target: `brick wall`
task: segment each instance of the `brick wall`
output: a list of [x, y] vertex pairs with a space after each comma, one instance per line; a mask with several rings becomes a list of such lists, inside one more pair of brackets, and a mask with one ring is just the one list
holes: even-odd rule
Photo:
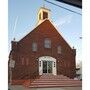
[[[75, 72], [75, 57], [76, 53], [75, 49], [72, 49], [64, 39], [58, 32], [55, 28], [51, 23], [49, 20], [47, 20], [42, 23], [42, 24], [38, 26], [23, 38], [19, 41], [18, 42], [14, 41], [12, 43], [12, 54], [13, 58], [16, 62], [15, 67], [13, 70], [13, 79], [25, 79], [32, 78], [33, 75], [36, 74], [38, 75], [38, 58], [42, 56], [50, 56], [56, 58], [57, 66], [57, 74], [62, 74], [67, 76], [71, 78], [73, 78], [74, 77], [76, 73]], [[44, 42], [45, 38], [49, 38], [51, 41], [51, 48], [45, 48], [44, 46]], [[37, 51], [35, 52], [32, 51], [32, 43], [35, 42], [37, 43]], [[57, 51], [57, 47], [60, 45], [62, 49], [61, 54], [58, 54]], [[22, 60], [24, 60], [24, 64], [22, 64]], [[28, 65], [27, 62], [27, 58], [28, 60]]]

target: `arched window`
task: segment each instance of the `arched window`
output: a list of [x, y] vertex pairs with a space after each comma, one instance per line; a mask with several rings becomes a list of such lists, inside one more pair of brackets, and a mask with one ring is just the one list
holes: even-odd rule
[[57, 47], [57, 53], [60, 54], [62, 53], [62, 49], [60, 45]]
[[38, 43], [34, 42], [32, 44], [32, 51], [37, 51], [37, 44]]
[[46, 38], [44, 42], [44, 47], [47, 48], [51, 48], [51, 40], [48, 38]]

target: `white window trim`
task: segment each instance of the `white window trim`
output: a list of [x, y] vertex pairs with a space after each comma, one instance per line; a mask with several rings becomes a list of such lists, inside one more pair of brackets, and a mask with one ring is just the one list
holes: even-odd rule
[[49, 38], [45, 38], [44, 43], [44, 47], [47, 48], [51, 48], [51, 40]]

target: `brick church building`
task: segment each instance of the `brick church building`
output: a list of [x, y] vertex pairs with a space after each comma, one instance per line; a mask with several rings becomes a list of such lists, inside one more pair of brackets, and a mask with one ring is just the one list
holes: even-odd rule
[[33, 79], [35, 77], [45, 74], [62, 75], [66, 76], [70, 78], [74, 78], [76, 75], [76, 64], [75, 59], [76, 53], [76, 49], [70, 47], [69, 45], [61, 35], [55, 27], [50, 20], [50, 10], [46, 8], [43, 7], [42, 6], [38, 12], [38, 20], [37, 25], [33, 30], [20, 40], [18, 41], [13, 40], [11, 43], [12, 45], [11, 51], [9, 56], [10, 60], [12, 58], [15, 62], [15, 66], [16, 67], [12, 68], [12, 80], [16, 80]]

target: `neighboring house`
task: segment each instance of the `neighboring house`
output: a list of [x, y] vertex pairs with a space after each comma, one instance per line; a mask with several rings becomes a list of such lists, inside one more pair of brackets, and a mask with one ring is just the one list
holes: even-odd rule
[[76, 67], [76, 75], [79, 80], [82, 80], [82, 63], [80, 62]]
[[43, 75], [45, 73], [50, 73], [54, 75], [63, 75], [72, 78], [76, 77], [76, 64], [75, 59], [76, 53], [76, 49], [70, 47], [68, 43], [65, 40], [54, 26], [50, 20], [50, 10], [46, 8], [42, 7], [40, 9], [38, 13], [38, 21], [37, 25], [33, 30], [20, 40], [18, 41], [13, 40], [11, 43], [12, 45], [11, 51], [9, 57], [10, 58], [11, 56], [14, 61], [15, 59], [15, 66], [16, 67], [12, 68], [12, 80], [17, 80], [32, 79], [36, 76]]

